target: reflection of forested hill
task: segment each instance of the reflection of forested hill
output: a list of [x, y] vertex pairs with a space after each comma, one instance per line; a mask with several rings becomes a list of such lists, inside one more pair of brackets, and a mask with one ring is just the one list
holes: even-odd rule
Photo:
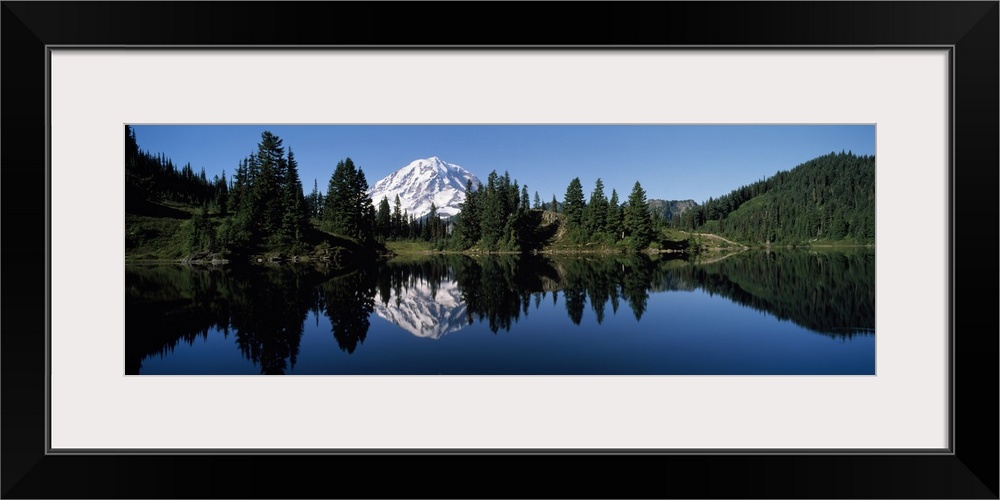
[[745, 252], [711, 264], [691, 266], [689, 272], [702, 288], [712, 293], [718, 293], [738, 303], [770, 313], [781, 319], [790, 320], [813, 331], [840, 336], [873, 333], [875, 328], [875, 252], [867, 249], [849, 253], [833, 252], [810, 252], [789, 250], [774, 252]]

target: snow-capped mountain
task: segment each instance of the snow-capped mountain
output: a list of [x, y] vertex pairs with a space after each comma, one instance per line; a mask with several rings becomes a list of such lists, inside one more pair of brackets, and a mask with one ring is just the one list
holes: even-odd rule
[[457, 282], [442, 281], [435, 291], [427, 282], [422, 281], [403, 289], [399, 295], [392, 289], [388, 302], [384, 303], [377, 296], [375, 302], [375, 312], [381, 317], [399, 326], [417, 337], [437, 339], [448, 333], [457, 331], [467, 326], [466, 309]]
[[436, 206], [438, 216], [453, 216], [460, 212], [460, 204], [465, 201], [465, 189], [468, 180], [472, 180], [473, 186], [480, 187], [480, 181], [475, 175], [460, 166], [444, 162], [438, 156], [414, 161], [375, 183], [369, 191], [369, 195], [377, 208], [383, 197], [387, 198], [392, 209], [397, 194], [400, 198], [401, 209], [414, 216], [421, 217], [428, 214], [432, 203]]

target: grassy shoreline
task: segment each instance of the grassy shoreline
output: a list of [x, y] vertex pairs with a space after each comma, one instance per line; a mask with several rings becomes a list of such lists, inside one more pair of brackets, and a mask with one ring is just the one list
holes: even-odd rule
[[[760, 250], [795, 249], [804, 250], [874, 248], [875, 243], [861, 243], [847, 239], [838, 241], [820, 240], [790, 244], [748, 244], [736, 242], [711, 233], [691, 232], [670, 228], [664, 229], [659, 240], [646, 249], [638, 251], [622, 246], [600, 242], [581, 244], [571, 243], [557, 234], [536, 249], [527, 252], [515, 251], [484, 250], [476, 247], [461, 251], [440, 248], [440, 243], [420, 240], [393, 240], [377, 246], [363, 245], [357, 241], [319, 230], [317, 221], [313, 221], [306, 248], [262, 248], [244, 255], [228, 255], [224, 252], [187, 254], [184, 237], [185, 221], [182, 217], [192, 211], [186, 207], [172, 205], [160, 207], [158, 213], [136, 214], [125, 214], [125, 264], [177, 264], [222, 265], [240, 262], [255, 264], [282, 262], [332, 262], [336, 265], [347, 264], [351, 261], [409, 256], [452, 255], [484, 256], [489, 255], [518, 255], [524, 253], [535, 255], [604, 255], [609, 256], [642, 253], [649, 255], [674, 254], [714, 254], [755, 249]], [[219, 214], [211, 214], [210, 218], [218, 220]]]

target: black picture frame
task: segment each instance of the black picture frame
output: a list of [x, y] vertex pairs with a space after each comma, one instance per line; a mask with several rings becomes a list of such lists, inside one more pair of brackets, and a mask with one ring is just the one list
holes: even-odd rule
[[[556, 3], [543, 10], [538, 3], [116, 2], [3, 2], [2, 8], [2, 135], [4, 258], [2, 341], [2, 494], [4, 498], [191, 498], [416, 497], [743, 498], [998, 498], [998, 337], [996, 263], [998, 200], [998, 81], [999, 2], [672, 2]], [[691, 454], [679, 455], [475, 454], [256, 455], [224, 454], [105, 454], [53, 455], [46, 453], [46, 284], [47, 46], [380, 46], [406, 46], [415, 43], [425, 46], [626, 46], [951, 47], [953, 95], [952, 235], [953, 454]], [[424, 30], [416, 41], [409, 28], [418, 23], [441, 28]]]

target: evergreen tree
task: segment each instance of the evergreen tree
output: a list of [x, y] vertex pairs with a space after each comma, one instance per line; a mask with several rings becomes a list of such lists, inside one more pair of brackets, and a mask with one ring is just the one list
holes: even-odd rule
[[587, 206], [587, 229], [593, 234], [606, 231], [607, 227], [607, 221], [608, 201], [605, 197], [603, 182], [599, 177], [595, 184], [595, 188], [591, 195], [590, 200]]
[[652, 223], [645, 192], [637, 180], [634, 186], [628, 200], [624, 215], [624, 228], [626, 237], [631, 239], [633, 249], [640, 250], [646, 248], [652, 240], [653, 235], [652, 230]]
[[390, 238], [392, 228], [390, 207], [387, 197], [383, 196], [382, 200], [380, 201], [375, 220], [375, 232], [382, 240]]
[[403, 236], [404, 228], [404, 218], [401, 209], [401, 201], [397, 193], [395, 196], [392, 218], [392, 236], [397, 238]]
[[320, 193], [318, 189], [318, 181], [314, 177], [314, 187], [308, 199], [309, 217], [314, 217], [319, 215], [319, 212], [322, 207], [320, 201]]
[[535, 190], [533, 208], [537, 210], [542, 208], [542, 205], [540, 197], [538, 192], [536, 191]]
[[436, 205], [432, 202], [429, 213], [427, 216], [426, 221], [421, 231], [421, 237], [427, 241], [436, 241], [444, 237], [444, 227], [443, 223], [438, 215]]
[[248, 250], [255, 242], [256, 235], [252, 222], [255, 206], [251, 203], [252, 199], [250, 176], [250, 158], [248, 157], [240, 161], [235, 173], [229, 195], [228, 209], [234, 214], [229, 218], [224, 220], [218, 230], [218, 243], [221, 248], [238, 253]]
[[323, 228], [328, 231], [361, 240], [367, 241], [371, 234], [368, 230], [374, 223], [374, 207], [367, 195], [368, 185], [363, 172], [355, 167], [353, 162], [349, 157], [338, 163], [330, 180], [323, 215]]
[[550, 210], [558, 213], [558, 205], [557, 200], [555, 194], [553, 194], [553, 196], [550, 207]]
[[516, 210], [520, 203], [519, 196], [520, 191], [516, 180], [512, 181], [509, 172], [505, 171], [504, 176], [500, 178], [500, 183], [498, 187], [503, 198], [502, 202], [503, 212], [506, 215]]
[[265, 237], [279, 234], [282, 225], [284, 192], [283, 187], [285, 176], [286, 163], [281, 139], [268, 131], [264, 131], [261, 136], [256, 157], [256, 175], [251, 182], [252, 198], [259, 210], [256, 214], [256, 218], [252, 219], [257, 230]]
[[666, 226], [666, 220], [663, 215], [661, 211], [657, 210], [653, 210], [651, 213], [651, 223], [652, 231], [654, 235], [661, 235], [663, 231]]
[[569, 230], [580, 228], [583, 222], [583, 216], [585, 204], [581, 181], [579, 177], [575, 177], [570, 183], [567, 189], [564, 199], [563, 213], [566, 215], [567, 223], [567, 227]]
[[228, 188], [225, 172], [225, 170], [223, 170], [221, 178], [218, 178], [215, 183], [216, 196], [215, 203], [218, 208], [220, 215], [224, 216], [228, 215], [228, 205], [229, 201]]
[[501, 179], [494, 170], [489, 174], [482, 202], [480, 216], [480, 230], [482, 243], [487, 250], [495, 250], [503, 238], [504, 229], [506, 224], [506, 215], [503, 199], [505, 195]]
[[474, 189], [472, 181], [468, 180], [466, 186], [466, 197], [461, 206], [461, 210], [456, 221], [455, 233], [459, 247], [465, 249], [472, 247], [480, 240], [480, 210], [479, 203], [482, 191]]
[[246, 191], [248, 187], [248, 173], [247, 160], [245, 157], [239, 164], [232, 182], [232, 186], [230, 190], [230, 204], [231, 210], [235, 213], [239, 212], [242, 208], [243, 199], [246, 195]]
[[140, 152], [134, 129], [130, 125], [125, 125], [126, 146], [125, 155], [125, 161], [126, 169], [134, 171], [138, 168], [139, 162]]
[[261, 177], [257, 153], [253, 152], [247, 158], [246, 164], [247, 168], [247, 178], [241, 202], [239, 222], [243, 225], [250, 238], [251, 245], [256, 245], [259, 241], [262, 231], [261, 227], [262, 213], [261, 190], [256, 187]]
[[526, 250], [533, 243], [532, 238], [535, 227], [538, 222], [533, 220], [528, 193], [528, 188], [525, 184], [522, 188], [520, 199], [521, 203], [518, 211], [509, 215], [509, 219], [512, 229], [512, 240], [509, 246], [509, 250], [521, 251]]
[[206, 252], [215, 250], [215, 231], [208, 216], [207, 209], [204, 205], [198, 211], [193, 214], [191, 220], [187, 221], [185, 230], [187, 234], [185, 245], [185, 250], [190, 254], [200, 252]]
[[297, 166], [292, 149], [289, 146], [284, 179], [285, 181], [282, 206], [283, 212], [281, 223], [280, 239], [283, 243], [297, 245], [303, 241], [308, 225], [308, 210], [304, 199], [303, 188], [298, 173]]
[[620, 205], [617, 193], [615, 189], [613, 189], [608, 208], [606, 225], [609, 232], [613, 233], [615, 242], [623, 237], [623, 211]]

